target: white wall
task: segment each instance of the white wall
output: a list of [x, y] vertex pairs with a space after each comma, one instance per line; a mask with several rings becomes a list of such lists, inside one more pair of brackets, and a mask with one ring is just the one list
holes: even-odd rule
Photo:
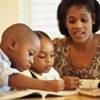
[[52, 39], [57, 37], [61, 37], [62, 36], [59, 31], [57, 21], [57, 8], [60, 1], [61, 0], [30, 0], [29, 5], [30, 3], [30, 20], [29, 20], [31, 25], [33, 29], [38, 30], [40, 30], [46, 32]]
[[43, 31], [49, 35], [52, 39], [56, 37], [62, 37], [62, 35], [61, 35], [59, 30], [58, 29], [56, 14], [57, 12], [57, 7], [60, 1], [58, 0], [20, 0], [20, 15], [21, 21], [25, 22], [28, 25], [34, 30], [39, 30]]
[[[31, 25], [29, 20], [27, 20], [29, 16], [27, 15], [29, 15], [27, 10], [25, 9], [30, 6], [26, 6], [28, 5], [26, 4], [29, 0], [0, 0], [0, 39], [1, 41], [1, 37], [4, 30], [9, 26], [14, 23], [19, 22], [23, 22], [27, 24], [32, 28], [33, 28], [32, 25]], [[18, 3], [24, 2], [27, 1], [27, 2], [22, 4], [25, 5], [25, 8], [21, 8], [20, 6], [22, 5]], [[23, 11], [27, 12], [25, 13], [27, 14], [21, 17]], [[100, 31], [98, 32], [99, 34], [100, 32]], [[52, 34], [49, 35], [52, 36]], [[57, 35], [56, 37], [58, 37]]]
[[1, 41], [1, 37], [4, 30], [10, 25], [14, 23], [19, 21], [19, 0], [0, 0], [0, 39]]

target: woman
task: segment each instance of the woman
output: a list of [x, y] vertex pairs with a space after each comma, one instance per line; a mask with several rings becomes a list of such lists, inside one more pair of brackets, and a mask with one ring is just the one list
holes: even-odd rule
[[99, 34], [95, 34], [100, 28], [100, 4], [95, 0], [62, 0], [59, 5], [58, 7], [57, 16], [58, 20], [58, 24], [61, 34], [62, 34], [66, 37], [62, 39], [56, 39], [53, 41], [54, 43], [56, 55], [55, 62], [54, 67], [55, 65], [55, 67], [62, 77], [65, 76], [69, 76], [82, 78], [87, 79], [100, 79], [100, 36]]

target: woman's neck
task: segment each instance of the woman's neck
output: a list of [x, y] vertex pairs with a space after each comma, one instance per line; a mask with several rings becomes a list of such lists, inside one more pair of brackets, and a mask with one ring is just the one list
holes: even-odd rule
[[90, 50], [94, 42], [94, 35], [90, 35], [92, 36], [87, 40], [83, 42], [77, 43], [79, 42], [72, 42], [72, 45], [76, 50], [81, 51], [86, 51]]

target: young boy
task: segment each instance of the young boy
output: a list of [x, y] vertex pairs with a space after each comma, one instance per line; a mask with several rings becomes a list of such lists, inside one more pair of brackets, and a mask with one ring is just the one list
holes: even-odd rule
[[[41, 45], [41, 49], [38, 55], [34, 58], [34, 62], [31, 68], [31, 73], [33, 77], [33, 78], [37, 78], [41, 80], [57, 80], [61, 79], [57, 71], [53, 68], [54, 61], [55, 57], [54, 47], [52, 41], [48, 36], [48, 35], [41, 31], [35, 31], [38, 35], [40, 37]], [[64, 76], [66, 77], [62, 78], [63, 81], [64, 79], [65, 87], [64, 89], [75, 89], [76, 87], [75, 88], [74, 84], [78, 84], [78, 79], [70, 79], [70, 77], [68, 77]]]
[[[16, 89], [43, 89], [44, 85], [46, 86], [50, 85], [51, 86], [47, 88], [50, 88], [53, 86], [51, 85], [55, 86], [55, 89], [52, 90], [55, 91], [61, 90], [61, 88], [60, 88], [62, 83], [61, 81], [57, 81], [55, 85], [53, 82], [46, 83], [46, 82], [35, 79], [34, 79], [27, 77], [20, 73], [21, 71], [28, 70], [31, 66], [33, 63], [33, 59], [35, 55], [37, 55], [40, 50], [40, 42], [39, 38], [28, 26], [24, 24], [19, 23], [11, 26], [6, 29], [3, 34], [0, 47], [1, 48], [0, 51], [0, 92], [2, 92], [9, 91], [11, 88]], [[46, 87], [45, 90], [47, 89]], [[48, 89], [50, 90], [52, 89]], [[22, 84], [23, 83], [25, 84]]]
[[[7, 28], [4, 32], [2, 36], [2, 38], [0, 48], [0, 83], [1, 87], [0, 85], [1, 92], [8, 90], [9, 90], [9, 89], [8, 85], [14, 88], [28, 88], [28, 85], [24, 86], [24, 83], [23, 85], [18, 81], [25, 81], [23, 77], [19, 72], [29, 68], [33, 62], [33, 57], [39, 52], [40, 48], [40, 41], [38, 37], [29, 27], [24, 24], [18, 23], [19, 24], [15, 24]], [[19, 70], [16, 70], [17, 68]], [[16, 69], [14, 69], [15, 67]], [[26, 84], [28, 84], [27, 82]]]

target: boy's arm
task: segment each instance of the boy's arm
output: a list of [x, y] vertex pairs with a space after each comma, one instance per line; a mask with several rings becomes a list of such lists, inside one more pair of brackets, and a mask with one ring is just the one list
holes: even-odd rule
[[36, 89], [50, 91], [58, 91], [63, 89], [64, 85], [63, 81], [61, 80], [53, 80], [49, 81], [41, 80], [33, 78], [30, 78], [24, 75], [20, 74], [12, 74], [14, 75], [10, 75], [9, 80], [9, 86], [10, 86], [16, 89]]
[[10, 68], [10, 64], [9, 64], [6, 62], [0, 59], [0, 89], [5, 86], [8, 86], [8, 82], [9, 76], [10, 75], [14, 73], [19, 73], [19, 71], [13, 68]]
[[10, 75], [9, 80], [9, 86], [16, 89], [39, 89], [37, 88], [42, 89], [43, 89], [44, 85], [43, 87], [44, 83], [45, 82], [35, 79], [33, 79], [22, 74], [18, 73], [19, 74], [14, 74]]

